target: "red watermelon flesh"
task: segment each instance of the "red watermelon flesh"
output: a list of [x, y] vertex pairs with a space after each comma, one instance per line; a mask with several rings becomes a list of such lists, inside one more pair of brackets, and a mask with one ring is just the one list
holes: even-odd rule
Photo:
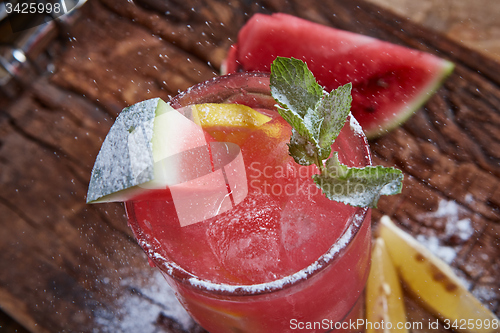
[[432, 94], [440, 85], [444, 79], [453, 69], [452, 63], [428, 53], [422, 52], [386, 42], [370, 37], [325, 26], [282, 13], [270, 15], [255, 14], [238, 33], [238, 43], [232, 46], [225, 63], [225, 69], [228, 73], [240, 71], [270, 71], [270, 65], [277, 56], [292, 57], [305, 61], [319, 82], [328, 92], [350, 81], [353, 85], [353, 100], [351, 110], [365, 132], [368, 138], [373, 138], [399, 125], [413, 114]]

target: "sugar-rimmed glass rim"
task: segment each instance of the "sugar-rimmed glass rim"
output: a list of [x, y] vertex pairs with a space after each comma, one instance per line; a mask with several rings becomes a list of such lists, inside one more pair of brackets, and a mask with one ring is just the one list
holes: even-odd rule
[[[160, 245], [156, 238], [146, 234], [142, 234], [143, 238], [135, 236], [139, 243], [159, 269], [181, 284], [199, 291], [224, 296], [247, 296], [267, 294], [290, 288], [318, 274], [336, 261], [349, 249], [349, 245], [353, 242], [363, 224], [368, 214], [370, 209], [357, 207], [345, 229], [338, 239], [330, 246], [329, 250], [308, 266], [290, 275], [269, 282], [241, 285], [213, 282], [207, 279], [203, 279], [189, 272], [174, 262], [162, 256], [153, 249]], [[249, 72], [223, 75], [198, 84], [172, 98], [169, 103], [174, 109], [181, 109], [187, 105], [214, 102], [219, 103], [227, 101], [236, 94], [255, 93], [270, 97], [269, 82], [269, 74], [260, 72]], [[370, 151], [367, 140], [356, 121], [353, 117], [351, 123], [352, 131], [362, 147], [365, 159], [365, 165], [371, 165]], [[135, 213], [132, 204], [126, 204], [127, 212], [131, 221], [135, 221]], [[274, 103], [272, 98], [268, 101]]]

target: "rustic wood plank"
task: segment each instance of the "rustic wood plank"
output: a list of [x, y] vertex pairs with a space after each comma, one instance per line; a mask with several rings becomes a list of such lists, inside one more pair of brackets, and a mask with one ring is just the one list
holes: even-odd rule
[[[91, 168], [100, 146], [116, 115], [125, 106], [150, 97], [168, 98], [194, 84], [216, 76], [230, 44], [236, 41], [237, 31], [254, 12], [286, 12], [317, 22], [369, 35], [437, 54], [456, 62], [457, 68], [436, 95], [403, 126], [371, 143], [375, 163], [399, 166], [407, 175], [402, 195], [383, 198], [374, 214], [374, 224], [382, 214], [389, 214], [403, 227], [424, 242], [438, 247], [474, 293], [499, 315], [500, 287], [500, 185], [500, 65], [453, 42], [361, 0], [313, 1], [290, 1], [272, 0], [255, 3], [240, 1], [171, 1], [168, 5], [156, 0], [117, 1], [88, 1], [82, 9], [82, 17], [70, 28], [69, 35], [48, 45], [56, 55], [55, 74], [30, 76], [18, 81], [11, 93], [0, 96], [3, 111], [0, 115], [0, 157], [1, 171], [0, 214], [3, 231], [0, 235], [0, 307], [31, 332], [79, 331], [132, 332], [141, 327], [142, 332], [203, 332], [182, 311], [159, 274], [148, 266], [144, 255], [133, 239], [121, 204], [85, 205], [84, 201]], [[436, 319], [409, 298], [411, 321]]]

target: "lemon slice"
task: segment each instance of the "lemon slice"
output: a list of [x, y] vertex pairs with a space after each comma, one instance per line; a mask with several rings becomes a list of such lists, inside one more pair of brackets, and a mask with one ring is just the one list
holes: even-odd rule
[[408, 332], [406, 325], [406, 319], [404, 301], [401, 287], [397, 272], [392, 262], [388, 253], [383, 239], [379, 237], [375, 240], [372, 252], [372, 262], [366, 289], [366, 333], [383, 332]]
[[190, 106], [193, 121], [200, 126], [215, 139], [220, 142], [232, 142], [241, 146], [255, 129], [263, 125], [271, 120], [271, 118], [245, 105], [237, 104], [229, 104], [208, 103], [204, 104], [198, 104]]
[[460, 280], [452, 270], [450, 266], [434, 255], [414, 238], [396, 226], [389, 217], [383, 216], [379, 228], [380, 235], [384, 240], [392, 260], [398, 271], [401, 278], [414, 295], [418, 297], [430, 311], [442, 319], [445, 327], [460, 332], [482, 333], [499, 332], [499, 319], [467, 290]]
[[237, 127], [256, 128], [271, 120], [271, 118], [245, 105], [237, 104], [229, 104], [208, 103], [204, 104], [197, 104], [191, 106], [193, 114], [193, 121], [203, 127], [212, 127], [216, 126], [227, 127]]

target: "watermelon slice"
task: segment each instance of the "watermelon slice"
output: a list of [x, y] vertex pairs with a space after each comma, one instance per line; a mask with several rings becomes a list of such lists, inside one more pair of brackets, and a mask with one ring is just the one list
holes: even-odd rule
[[[93, 168], [87, 196], [87, 203], [118, 201], [126, 201], [132, 197], [148, 190], [164, 188], [179, 181], [181, 177], [179, 170], [184, 157], [181, 153], [199, 147], [205, 146], [208, 141], [213, 141], [200, 127], [159, 98], [154, 98], [133, 105], [122, 110], [109, 132], [104, 141]], [[177, 158], [168, 158], [173, 156]]]
[[205, 220], [229, 210], [241, 202], [248, 194], [246, 171], [240, 147], [232, 142], [218, 141], [211, 136], [207, 130], [233, 129], [231, 132], [246, 134], [243, 129], [257, 128], [271, 121], [270, 117], [244, 105], [224, 104], [196, 104], [177, 110], [159, 98], [154, 98], [133, 105], [122, 110], [109, 132], [104, 141], [93, 168], [87, 196], [87, 203], [139, 200], [167, 200], [173, 202], [181, 227]]
[[222, 70], [228, 73], [242, 71], [270, 71], [270, 65], [277, 56], [297, 58], [304, 61], [320, 83], [328, 92], [349, 82], [353, 83], [351, 112], [360, 124], [368, 138], [374, 138], [396, 127], [410, 117], [432, 94], [441, 84], [445, 77], [450, 74], [454, 66], [451, 62], [426, 53], [378, 40], [374, 38], [328, 27], [282, 13], [270, 15], [255, 14], [238, 33], [238, 42], [231, 47]]

